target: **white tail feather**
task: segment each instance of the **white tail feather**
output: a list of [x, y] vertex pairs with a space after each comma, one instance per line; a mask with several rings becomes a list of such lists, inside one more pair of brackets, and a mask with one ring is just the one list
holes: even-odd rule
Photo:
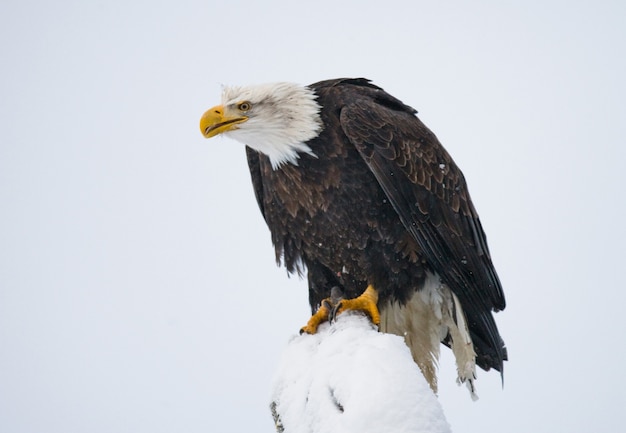
[[404, 337], [415, 361], [419, 366], [434, 392], [437, 392], [437, 380], [436, 371], [440, 350], [440, 344], [449, 335], [450, 345], [456, 360], [458, 376], [457, 383], [466, 383], [473, 400], [477, 399], [474, 383], [476, 376], [476, 356], [464, 313], [460, 302], [454, 293], [443, 283], [437, 275], [428, 274], [423, 289], [416, 292], [406, 304], [402, 305], [398, 302], [393, 301], [381, 306], [381, 331], [396, 334]]

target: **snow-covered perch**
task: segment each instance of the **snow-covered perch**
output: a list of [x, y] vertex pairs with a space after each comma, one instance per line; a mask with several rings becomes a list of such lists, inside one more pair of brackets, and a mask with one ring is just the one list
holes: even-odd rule
[[395, 335], [379, 333], [365, 317], [357, 313], [344, 313], [332, 325], [322, 324], [317, 334], [296, 336], [289, 343], [282, 356], [272, 388], [271, 406], [278, 432], [291, 433], [447, 433], [451, 431], [439, 402], [413, 359], [403, 339]]

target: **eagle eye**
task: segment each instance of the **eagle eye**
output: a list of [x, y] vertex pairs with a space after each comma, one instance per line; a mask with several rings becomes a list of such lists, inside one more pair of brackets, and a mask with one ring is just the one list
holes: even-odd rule
[[251, 108], [251, 103], [247, 101], [245, 101], [238, 104], [237, 107], [240, 111], [245, 112], [249, 111]]

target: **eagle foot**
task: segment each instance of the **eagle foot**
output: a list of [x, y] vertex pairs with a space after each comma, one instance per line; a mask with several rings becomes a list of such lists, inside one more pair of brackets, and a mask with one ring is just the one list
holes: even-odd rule
[[320, 324], [326, 321], [333, 323], [338, 315], [345, 311], [353, 310], [365, 312], [370, 318], [373, 324], [377, 326], [380, 324], [380, 314], [377, 307], [378, 293], [376, 289], [370, 284], [363, 294], [353, 299], [344, 299], [341, 289], [337, 287], [331, 288], [331, 296], [323, 300], [320, 307], [316, 313], [312, 315], [307, 324], [301, 328], [300, 333], [315, 334]]

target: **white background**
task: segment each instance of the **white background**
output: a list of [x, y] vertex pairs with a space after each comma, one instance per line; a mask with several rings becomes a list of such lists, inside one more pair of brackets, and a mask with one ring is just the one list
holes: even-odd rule
[[455, 371], [447, 349], [440, 370], [440, 401], [455, 432], [609, 432], [622, 422], [625, 399], [624, 302], [624, 138], [626, 134], [626, 7], [622, 1], [462, 2], [218, 1], [54, 1], [4, 0], [0, 6], [0, 406], [0, 432], [273, 432], [268, 406], [271, 379], [286, 342], [309, 317], [306, 283], [275, 267], [272, 244], [252, 193], [243, 146], [224, 137], [204, 141], [197, 126], [203, 111], [219, 102], [220, 85], [290, 80], [304, 84], [344, 76], [365, 76], [419, 111], [420, 118], [435, 132], [465, 173], [507, 296], [508, 308], [496, 318], [509, 350], [502, 389], [498, 373], [479, 371], [478, 403], [454, 383]]

